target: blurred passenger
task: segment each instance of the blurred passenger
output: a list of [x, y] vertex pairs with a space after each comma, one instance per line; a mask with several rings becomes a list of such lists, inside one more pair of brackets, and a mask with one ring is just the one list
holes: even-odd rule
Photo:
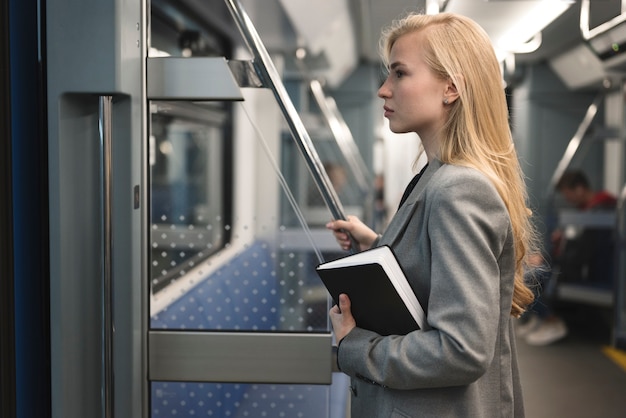
[[352, 417], [470, 417], [522, 417], [524, 412], [512, 320], [522, 314], [534, 295], [524, 282], [525, 256], [533, 246], [535, 236], [526, 202], [526, 189], [509, 128], [508, 111], [500, 68], [488, 36], [475, 22], [466, 17], [448, 13], [435, 15], [411, 15], [395, 23], [383, 36], [383, 55], [389, 74], [377, 93], [384, 101], [384, 112], [394, 133], [416, 132], [420, 137], [428, 162], [408, 185], [398, 210], [381, 236], [355, 217], [327, 223], [343, 250], [351, 247], [350, 234], [360, 250], [382, 245], [391, 246], [426, 313], [425, 328], [403, 335], [383, 336], [359, 327], [351, 313], [349, 296], [343, 293], [329, 314], [338, 344], [338, 367], [351, 377]]
[[[553, 251], [553, 257], [560, 267], [560, 280], [574, 282], [584, 282], [588, 284], [608, 287], [612, 285], [614, 241], [612, 229], [604, 227], [586, 226], [581, 228], [557, 229], [552, 235]], [[572, 170], [564, 173], [556, 187], [565, 200], [580, 211], [598, 213], [616, 210], [617, 198], [605, 190], [597, 191], [593, 190], [585, 173], [579, 170]]]
[[345, 168], [337, 163], [327, 162], [324, 164], [324, 168], [333, 186], [338, 194], [342, 192], [347, 183], [347, 174]]
[[[343, 194], [346, 188], [348, 181], [348, 176], [345, 168], [338, 163], [327, 161], [323, 163], [323, 167], [336, 193], [341, 200], [345, 200]], [[315, 184], [313, 178], [309, 178], [309, 183], [307, 203], [310, 206], [324, 206], [324, 201], [319, 190]]]
[[[565, 321], [556, 313], [555, 302], [557, 281], [574, 283], [600, 287], [608, 287], [612, 286], [614, 243], [611, 230], [607, 228], [585, 227], [577, 228], [556, 229], [552, 234], [552, 258], [556, 276], [546, 273], [550, 268], [542, 260], [539, 276], [541, 284], [540, 295], [537, 299], [526, 323], [518, 327], [518, 336], [523, 337], [528, 344], [540, 346], [554, 343], [568, 336], [568, 328]], [[556, 186], [556, 191], [560, 193], [567, 202], [580, 211], [590, 212], [615, 210], [617, 199], [607, 191], [594, 191], [585, 173], [579, 170], [571, 170], [564, 173]]]
[[537, 283], [536, 290], [536, 298], [530, 309], [522, 318], [523, 322], [517, 326], [516, 331], [518, 337], [522, 338], [530, 345], [540, 346], [554, 343], [564, 338], [568, 335], [568, 329], [566, 323], [558, 316], [554, 313], [555, 283], [552, 268], [550, 264], [542, 254], [537, 253], [529, 257], [529, 259], [527, 275]]

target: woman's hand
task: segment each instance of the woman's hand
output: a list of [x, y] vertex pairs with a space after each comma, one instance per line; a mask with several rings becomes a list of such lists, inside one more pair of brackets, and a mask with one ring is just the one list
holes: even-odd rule
[[331, 320], [337, 343], [339, 343], [352, 329], [356, 327], [356, 323], [354, 318], [351, 313], [351, 302], [346, 294], [341, 294], [339, 297], [339, 305], [334, 305], [329, 312], [329, 315]]
[[326, 228], [332, 230], [336, 240], [342, 249], [349, 250], [353, 245], [352, 239], [357, 243], [359, 248], [355, 249], [361, 251], [370, 248], [378, 236], [378, 234], [367, 226], [361, 220], [354, 216], [348, 216], [346, 220], [335, 220], [326, 224]]

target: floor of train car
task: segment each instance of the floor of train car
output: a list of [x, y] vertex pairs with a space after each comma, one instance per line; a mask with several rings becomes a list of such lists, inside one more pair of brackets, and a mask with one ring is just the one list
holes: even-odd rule
[[[580, 418], [598, 417], [609, 418], [626, 417], [626, 370], [623, 365], [610, 359], [602, 350], [610, 346], [611, 336], [611, 311], [605, 308], [572, 304], [562, 304], [559, 308], [559, 313], [565, 321], [569, 329], [569, 334], [562, 340], [551, 345], [540, 347], [528, 345], [523, 339], [518, 339], [518, 358], [524, 393], [526, 414], [527, 418], [553, 418], [557, 417]], [[620, 357], [626, 353], [619, 351]]]

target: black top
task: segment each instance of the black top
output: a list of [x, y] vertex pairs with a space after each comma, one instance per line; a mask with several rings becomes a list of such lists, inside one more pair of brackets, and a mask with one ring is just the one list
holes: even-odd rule
[[428, 166], [428, 164], [426, 164], [421, 170], [419, 173], [417, 173], [409, 183], [404, 192], [399, 205], [398, 210], [406, 200], [418, 182], [424, 172]]

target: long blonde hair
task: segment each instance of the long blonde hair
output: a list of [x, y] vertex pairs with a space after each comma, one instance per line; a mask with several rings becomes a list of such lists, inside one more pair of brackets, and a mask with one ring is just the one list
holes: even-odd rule
[[441, 13], [436, 15], [412, 14], [394, 23], [383, 34], [381, 41], [381, 52], [387, 66], [392, 47], [396, 40], [405, 34], [421, 31], [425, 34], [423, 43], [424, 59], [434, 73], [444, 80], [451, 79], [457, 88], [460, 97], [448, 106], [449, 112], [442, 131], [438, 158], [445, 163], [472, 167], [484, 173], [492, 182], [506, 205], [512, 224], [516, 258], [515, 281], [511, 314], [518, 317], [535, 298], [524, 278], [526, 255], [534, 252], [537, 235], [531, 220], [531, 213], [527, 206], [527, 193], [524, 178], [514, 146], [509, 125], [508, 111], [500, 67], [488, 36], [480, 26], [467, 17], [450, 13]]

